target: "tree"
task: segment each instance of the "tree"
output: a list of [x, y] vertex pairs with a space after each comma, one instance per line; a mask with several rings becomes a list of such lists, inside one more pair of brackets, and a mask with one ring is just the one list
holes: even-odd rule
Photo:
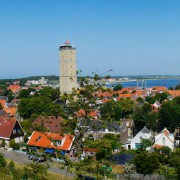
[[26, 98], [29, 96], [30, 92], [30, 90], [28, 89], [22, 89], [19, 93], [18, 97], [19, 99]]
[[24, 167], [23, 179], [26, 179], [31, 178], [35, 180], [46, 180], [48, 166], [46, 166], [42, 164], [36, 163], [31, 163]]
[[10, 170], [10, 174], [11, 174], [14, 180], [18, 180], [21, 179], [21, 171], [15, 167], [15, 165], [13, 161], [11, 160], [9, 164], [8, 165], [8, 170]]
[[133, 118], [137, 131], [141, 130], [144, 126], [146, 126], [151, 129], [154, 130], [156, 129], [156, 127], [157, 113], [156, 112], [152, 112], [152, 108], [150, 104], [148, 103], [144, 103], [142, 107], [136, 107], [133, 114]]
[[13, 150], [19, 150], [20, 146], [20, 144], [15, 142], [15, 140], [13, 139], [11, 139], [9, 145], [12, 149], [13, 147]]
[[171, 90], [174, 90], [174, 88], [172, 86], [167, 89]]
[[7, 95], [7, 101], [10, 102], [14, 99], [14, 95], [12, 91], [10, 90], [8, 91], [6, 92], [8, 92]]
[[118, 91], [122, 89], [124, 87], [120, 84], [116, 84], [118, 85], [114, 86], [113, 90], [116, 91]]
[[152, 142], [148, 139], [143, 139], [142, 138], [141, 143], [140, 149], [145, 150], [147, 149], [145, 148], [147, 148], [151, 146], [152, 146]]
[[5, 147], [6, 144], [4, 139], [3, 141], [2, 139], [1, 143], [1, 147]]
[[101, 114], [102, 118], [110, 121], [117, 121], [121, 118], [127, 117], [127, 116], [132, 114], [134, 106], [134, 102], [132, 100], [128, 99], [123, 99], [119, 101], [115, 101], [113, 100], [109, 101], [106, 103], [104, 103], [100, 109]]
[[94, 148], [98, 149], [98, 151], [96, 155], [96, 156], [98, 160], [105, 159], [110, 156], [112, 152], [116, 149], [117, 149], [121, 148], [120, 137], [118, 134], [117, 136], [113, 134], [105, 134], [102, 139], [98, 139], [94, 141], [95, 140], [88, 140], [84, 143], [85, 147]]
[[0, 167], [5, 167], [6, 165], [6, 161], [3, 154], [1, 152], [0, 155]]
[[176, 168], [177, 170], [177, 172], [180, 176], [180, 148], [177, 148], [175, 152], [174, 152], [172, 156], [171, 161], [172, 166]]
[[105, 103], [104, 103], [100, 109], [101, 115], [103, 119], [110, 121], [118, 121], [121, 117], [122, 119], [122, 112], [120, 108], [119, 107], [119, 103], [116, 101], [113, 100], [109, 101]]
[[111, 77], [110, 75], [107, 75], [103, 78], [108, 79], [112, 78]]
[[158, 155], [159, 162], [163, 164], [169, 164], [172, 156], [172, 151], [169, 147], [165, 146], [160, 147], [162, 148], [155, 148], [155, 151]]
[[160, 164], [159, 168], [155, 170], [155, 174], [166, 175], [166, 177], [170, 177], [167, 179], [172, 179], [170, 178], [175, 179], [177, 178], [178, 180], [177, 173], [177, 169], [174, 167], [169, 167], [168, 165], [164, 165]]
[[165, 127], [172, 132], [173, 132], [175, 128], [180, 126], [180, 118], [179, 120], [180, 114], [180, 98], [178, 97], [177, 97], [171, 101], [166, 102], [165, 101], [162, 105], [159, 111], [159, 125], [161, 128], [165, 128]]
[[140, 97], [139, 97], [135, 100], [140, 103], [144, 103], [144, 100]]
[[167, 99], [167, 98], [169, 94], [168, 92], [165, 92], [161, 93], [157, 93], [155, 96], [157, 100], [161, 103], [166, 99]]
[[34, 94], [37, 96], [43, 96], [47, 97], [53, 101], [58, 99], [59, 98], [59, 94], [60, 94], [59, 88], [55, 88], [55, 89], [51, 87], [45, 87], [39, 91]]
[[153, 174], [155, 170], [159, 168], [160, 163], [159, 163], [157, 154], [155, 153], [141, 152], [141, 153], [137, 155], [134, 159], [134, 164], [136, 167], [136, 172], [142, 174], [146, 175], [147, 174]]
[[146, 96], [146, 101], [150, 104], [154, 104], [157, 100], [157, 98], [153, 96], [148, 96], [147, 98]]
[[38, 96], [40, 97], [32, 96], [34, 97], [25, 98], [21, 99], [21, 100], [18, 106], [18, 111], [21, 117], [26, 118], [32, 118], [30, 117], [34, 114], [41, 115], [41, 114], [48, 115], [52, 115], [57, 116], [62, 115], [63, 117], [63, 111], [61, 106], [52, 102], [52, 100], [47, 97], [43, 96]]
[[175, 89], [178, 90], [180, 90], [180, 84], [176, 85]]

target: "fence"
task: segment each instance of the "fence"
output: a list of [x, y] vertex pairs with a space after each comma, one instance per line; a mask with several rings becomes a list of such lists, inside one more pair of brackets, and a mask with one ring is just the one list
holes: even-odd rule
[[131, 180], [167, 180], [167, 178], [165, 176], [161, 175], [152, 174], [152, 175], [135, 174], [131, 174], [127, 175], [116, 174], [116, 180], [128, 180], [126, 179]]

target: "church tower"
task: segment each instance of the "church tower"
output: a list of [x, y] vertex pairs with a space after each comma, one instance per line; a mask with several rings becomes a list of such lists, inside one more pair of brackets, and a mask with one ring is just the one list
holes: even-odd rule
[[67, 40], [64, 45], [63, 45], [59, 47], [60, 55], [60, 92], [63, 93], [71, 93], [73, 88], [77, 89], [77, 75], [76, 70], [77, 72], [76, 63], [76, 48], [72, 47], [72, 46], [68, 40]]

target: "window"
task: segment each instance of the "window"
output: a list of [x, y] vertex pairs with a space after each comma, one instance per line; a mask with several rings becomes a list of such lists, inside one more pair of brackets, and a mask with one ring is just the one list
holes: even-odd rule
[[58, 147], [59, 146], [61, 145], [61, 141], [60, 140], [56, 140], [55, 143]]
[[135, 148], [137, 149], [141, 147], [141, 143], [135, 143]]
[[13, 132], [13, 134], [16, 134], [16, 129], [14, 129]]
[[163, 137], [162, 141], [165, 146], [165, 137]]
[[37, 141], [41, 139], [41, 137], [40, 135], [37, 139]]

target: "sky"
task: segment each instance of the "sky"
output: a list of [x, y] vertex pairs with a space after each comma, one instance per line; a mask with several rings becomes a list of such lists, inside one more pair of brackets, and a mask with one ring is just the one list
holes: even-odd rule
[[[123, 76], [130, 75], [180, 75], [180, 0], [15, 0], [0, 0], [0, 79], [5, 78], [16, 78], [32, 76], [55, 75], [59, 75], [59, 46], [63, 44], [67, 39], [70, 40], [71, 44], [77, 48], [77, 64], [78, 70], [82, 70], [82, 75], [92, 75], [92, 71], [98, 74], [106, 74]], [[114, 70], [108, 73], [109, 69]]]

